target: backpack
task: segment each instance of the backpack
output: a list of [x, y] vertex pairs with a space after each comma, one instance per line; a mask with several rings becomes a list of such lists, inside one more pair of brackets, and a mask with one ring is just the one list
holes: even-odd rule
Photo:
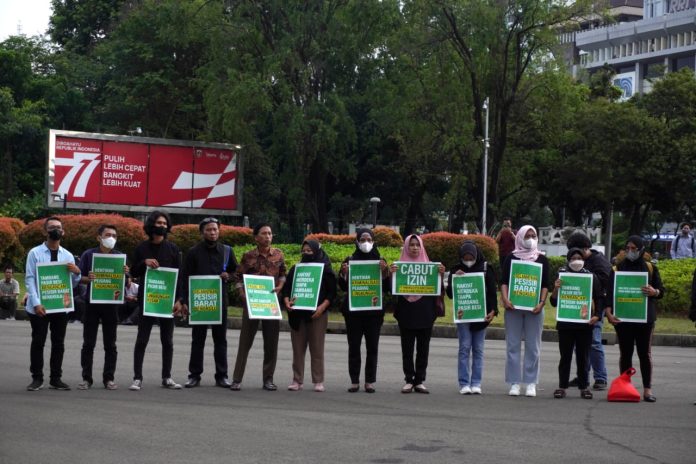
[[[676, 239], [674, 244], [675, 252], [678, 250], [678, 244], [681, 237], [681, 234], [680, 234], [676, 236]], [[695, 240], [693, 236], [691, 236], [691, 249], [693, 254], [694, 248], [694, 244]]]

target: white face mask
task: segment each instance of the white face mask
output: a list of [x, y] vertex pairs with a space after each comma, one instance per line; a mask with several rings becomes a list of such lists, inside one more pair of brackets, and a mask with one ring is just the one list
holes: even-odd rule
[[373, 248], [373, 243], [371, 242], [363, 242], [359, 243], [359, 249], [364, 253], [369, 253]]
[[523, 240], [524, 246], [528, 249], [535, 249], [537, 245], [538, 241], [538, 240], [534, 238], [530, 238], [528, 239], [524, 239], [524, 242]]
[[462, 262], [466, 267], [471, 268], [475, 263], [475, 261], [462, 261]]
[[584, 261], [582, 260], [574, 260], [569, 262], [569, 268], [574, 271], [577, 272], [581, 270], [584, 266]]
[[101, 243], [105, 248], [109, 249], [113, 249], [115, 246], [116, 242], [116, 238], [112, 237], [101, 238]]

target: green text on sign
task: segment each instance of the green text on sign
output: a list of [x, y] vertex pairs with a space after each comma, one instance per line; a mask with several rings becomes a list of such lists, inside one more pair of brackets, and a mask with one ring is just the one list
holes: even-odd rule
[[563, 282], [558, 292], [557, 315], [557, 321], [566, 322], [586, 323], [590, 320], [592, 312], [592, 296], [593, 274], [565, 273], [561, 272], [558, 278]]

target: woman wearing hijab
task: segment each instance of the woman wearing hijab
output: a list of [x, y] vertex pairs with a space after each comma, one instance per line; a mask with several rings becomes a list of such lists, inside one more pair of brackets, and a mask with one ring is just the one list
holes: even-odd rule
[[[406, 384], [401, 388], [401, 393], [410, 393], [414, 391], [426, 394], [430, 392], [424, 384], [428, 362], [429, 346], [432, 330], [437, 314], [438, 296], [400, 295], [397, 301], [397, 306], [394, 315], [398, 322], [401, 340], [403, 368]], [[405, 240], [399, 261], [406, 262], [430, 262], [421, 238], [416, 235], [410, 235]], [[446, 268], [440, 263], [438, 272], [443, 275]], [[397, 266], [392, 264], [391, 271], [396, 272]], [[414, 364], [414, 345], [416, 350], [415, 366]]]
[[459, 249], [459, 262], [450, 271], [446, 293], [449, 298], [453, 298], [452, 281], [453, 275], [463, 275], [467, 273], [484, 273], [487, 318], [483, 322], [461, 323], [456, 324], [459, 342], [458, 365], [459, 392], [464, 395], [473, 394], [482, 394], [481, 384], [482, 380], [485, 330], [492, 320], [498, 313], [495, 273], [485, 260], [484, 256], [473, 241], [465, 241]]
[[[351, 385], [347, 391], [353, 393], [359, 391], [361, 364], [361, 349], [362, 339], [364, 336], [366, 349], [364, 388], [367, 393], [374, 393], [377, 369], [379, 337], [384, 318], [384, 309], [357, 311], [350, 312], [347, 293], [342, 309], [345, 322], [349, 349], [348, 356], [348, 366]], [[348, 274], [349, 260], [372, 260], [379, 261], [382, 275], [383, 292], [388, 291], [390, 282], [390, 273], [386, 261], [380, 257], [380, 253], [374, 243], [374, 233], [368, 229], [358, 229], [356, 233], [355, 252], [343, 261], [339, 275], [338, 284], [343, 291], [348, 292]]]
[[301, 250], [302, 255], [301, 263], [323, 263], [324, 265], [317, 308], [313, 311], [293, 309], [295, 299], [291, 297], [292, 285], [296, 266], [293, 266], [283, 287], [282, 292], [284, 304], [288, 311], [288, 319], [291, 330], [291, 343], [293, 351], [293, 381], [287, 388], [291, 391], [298, 391], [303, 389], [305, 357], [306, 351], [309, 346], [312, 380], [314, 384], [314, 391], [321, 392], [325, 391], [324, 383], [324, 352], [325, 336], [328, 323], [328, 308], [336, 293], [336, 280], [329, 257], [324, 253], [319, 242], [312, 240], [304, 240]]
[[613, 269], [610, 275], [605, 311], [608, 320], [615, 328], [618, 340], [620, 352], [620, 369], [622, 373], [632, 367], [632, 360], [634, 345], [638, 354], [644, 390], [643, 397], [645, 402], [655, 402], [656, 398], [652, 393], [651, 386], [652, 372], [651, 343], [656, 317], [656, 300], [662, 298], [665, 292], [657, 267], [645, 260], [643, 242], [640, 236], [635, 235], [629, 237], [625, 246], [625, 258], [616, 265], [615, 270], [619, 271], [648, 272], [648, 284], [640, 289], [648, 299], [647, 318], [646, 323], [634, 322], [624, 322], [613, 315], [614, 283], [615, 272]]
[[[592, 399], [593, 395], [589, 388], [589, 359], [592, 342], [592, 333], [593, 327], [603, 316], [604, 309], [600, 307], [602, 293], [600, 280], [595, 277], [592, 281], [591, 309], [584, 307], [583, 311], [590, 311], [590, 317], [587, 323], [562, 321], [557, 321], [556, 327], [558, 334], [560, 357], [558, 368], [559, 376], [559, 388], [554, 391], [554, 398], [560, 399], [565, 397], [569, 382], [573, 353], [575, 349], [577, 372], [577, 385], [580, 390], [580, 394], [583, 399]], [[585, 269], [584, 252], [579, 248], [570, 248], [567, 254], [567, 266], [559, 268], [559, 272], [592, 275], [591, 271]], [[554, 288], [550, 300], [552, 306], [556, 307], [558, 303], [558, 295], [563, 282], [559, 275], [554, 284]]]
[[[515, 240], [515, 248], [502, 265], [501, 297], [505, 312], [506, 349], [507, 353], [505, 371], [506, 383], [510, 384], [509, 396], [520, 396], [522, 382], [527, 384], [525, 395], [529, 397], [535, 397], [540, 368], [540, 357], [541, 339], [544, 317], [543, 310], [548, 292], [549, 282], [549, 264], [548, 260], [537, 247], [538, 242], [536, 230], [530, 225], [525, 225], [517, 232]], [[511, 268], [513, 260], [520, 260], [538, 263], [542, 265], [542, 277], [540, 297], [538, 302], [532, 311], [516, 309], [508, 298], [508, 290]], [[521, 356], [521, 343], [523, 336], [525, 341], [524, 357]]]

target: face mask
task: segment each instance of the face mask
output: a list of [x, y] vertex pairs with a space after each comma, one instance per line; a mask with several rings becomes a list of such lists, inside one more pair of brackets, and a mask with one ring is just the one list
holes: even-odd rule
[[164, 236], [166, 237], [167, 233], [167, 227], [165, 226], [160, 226], [158, 227], [156, 226], [151, 228], [152, 232], [153, 235]]
[[112, 237], [101, 238], [101, 243], [105, 248], [110, 249], [110, 250], [114, 248], [116, 243], [116, 238]]
[[533, 238], [528, 238], [530, 239], [524, 239], [524, 242], [523, 240], [524, 246], [528, 249], [535, 249], [538, 242], [538, 240]]
[[301, 262], [311, 262], [313, 259], [313, 254], [309, 253], [302, 253]]
[[637, 261], [640, 256], [640, 252], [637, 250], [633, 251], [627, 251], [626, 254], [626, 258], [631, 261]]
[[361, 242], [359, 245], [359, 249], [364, 253], [369, 253], [373, 248], [373, 243], [371, 242]]
[[475, 263], [475, 261], [462, 261], [462, 262], [466, 267], [471, 268]]
[[60, 239], [61, 239], [62, 233], [62, 231], [57, 229], [53, 229], [49, 231], [48, 232], [48, 236], [50, 240], [56, 241]]
[[576, 272], [581, 271], [584, 266], [584, 261], [582, 260], [573, 260], [575, 261], [570, 261], [569, 264], [570, 269]]

